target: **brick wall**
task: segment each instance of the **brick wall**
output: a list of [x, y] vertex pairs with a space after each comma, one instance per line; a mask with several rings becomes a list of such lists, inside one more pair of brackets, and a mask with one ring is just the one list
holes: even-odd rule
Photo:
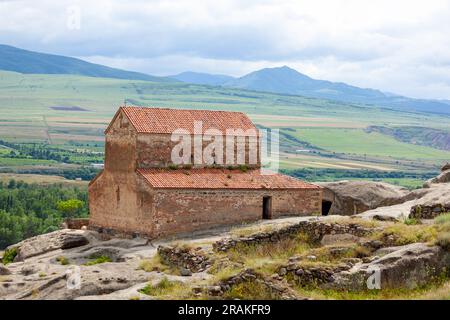
[[272, 217], [277, 218], [285, 216], [295, 216], [321, 214], [321, 190], [315, 189], [301, 189], [299, 190], [258, 190], [252, 191], [244, 190], [161, 190], [156, 192], [154, 197], [155, 207], [154, 215], [155, 223], [155, 235], [159, 236], [177, 233], [189, 232], [193, 230], [207, 229], [214, 226], [256, 221], [262, 219], [262, 212], [263, 196], [272, 196]]

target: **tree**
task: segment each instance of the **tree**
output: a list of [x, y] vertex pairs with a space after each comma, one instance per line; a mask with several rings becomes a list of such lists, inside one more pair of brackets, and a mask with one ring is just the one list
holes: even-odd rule
[[80, 212], [84, 205], [84, 202], [80, 200], [76, 199], [68, 199], [70, 200], [62, 201], [58, 201], [57, 206], [58, 209], [61, 213], [63, 217], [68, 218], [72, 218], [74, 217]]

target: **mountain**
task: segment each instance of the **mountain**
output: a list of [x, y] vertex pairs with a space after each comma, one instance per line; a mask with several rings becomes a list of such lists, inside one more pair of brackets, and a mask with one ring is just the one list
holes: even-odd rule
[[389, 93], [385, 93], [378, 90], [355, 87], [344, 83], [313, 79], [287, 66], [274, 68], [267, 68], [253, 72], [242, 77], [226, 82], [223, 86], [245, 89], [295, 95], [299, 95], [308, 97], [328, 99], [352, 103], [359, 103], [392, 108], [396, 110], [441, 113], [450, 114], [450, 104], [446, 101], [415, 99], [409, 98]]
[[169, 77], [180, 81], [185, 82], [197, 84], [214, 85], [222, 85], [229, 81], [236, 79], [226, 75], [215, 74], [201, 73], [188, 71], [175, 75]]
[[0, 44], [0, 70], [11, 71], [26, 74], [68, 74], [121, 79], [159, 81], [171, 81], [167, 78], [157, 77], [141, 73], [122, 70], [109, 67], [97, 64], [90, 63], [79, 59], [57, 55], [41, 53], [25, 50], [10, 46]]

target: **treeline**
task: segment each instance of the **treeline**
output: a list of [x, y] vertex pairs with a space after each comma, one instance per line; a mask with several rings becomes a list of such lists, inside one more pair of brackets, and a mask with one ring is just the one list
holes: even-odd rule
[[70, 180], [81, 179], [85, 181], [90, 181], [99, 173], [100, 169], [93, 167], [88, 167], [82, 166], [84, 167], [76, 168], [65, 169], [59, 168], [44, 168], [46, 169], [38, 168], [19, 169], [11, 168], [0, 168], [0, 173], [12, 173], [29, 174], [52, 175], [58, 175]]
[[351, 179], [365, 179], [369, 180], [384, 179], [417, 179], [425, 181], [436, 176], [439, 172], [413, 172], [393, 171], [389, 172], [373, 170], [356, 170], [334, 169], [313, 169], [303, 168], [305, 169], [284, 170], [280, 170], [285, 174], [307, 181], [327, 181]]
[[87, 190], [69, 186], [58, 184], [46, 186], [34, 184], [28, 184], [21, 181], [10, 180], [9, 182], [0, 182], [0, 249], [3, 249], [9, 245], [16, 243], [26, 238], [40, 234], [50, 232], [58, 229], [65, 216], [84, 217], [88, 216], [87, 195]]
[[81, 164], [82, 163], [88, 163], [103, 162], [103, 156], [92, 152], [79, 152], [71, 150], [66, 150], [52, 147], [46, 144], [30, 143], [25, 144], [13, 143], [6, 141], [0, 140], [0, 144], [11, 149], [8, 155], [8, 158], [30, 158], [40, 160], [52, 160], [57, 162]]

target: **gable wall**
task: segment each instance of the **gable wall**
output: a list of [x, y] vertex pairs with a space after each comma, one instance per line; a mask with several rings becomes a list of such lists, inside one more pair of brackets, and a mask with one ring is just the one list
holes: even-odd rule
[[[143, 133], [137, 135], [137, 158], [136, 160], [138, 168], [162, 168], [167, 167], [173, 164], [172, 159], [172, 151], [175, 146], [180, 143], [171, 141], [171, 134], [141, 134]], [[246, 139], [245, 146], [245, 164], [250, 167], [260, 167], [260, 157], [259, 153], [258, 142]], [[256, 165], [252, 165], [251, 166], [249, 156], [251, 150], [256, 153], [257, 160]], [[229, 161], [232, 165], [237, 166], [237, 145], [235, 144], [234, 158], [231, 158]], [[223, 167], [229, 166], [227, 157], [226, 156], [226, 146], [224, 143], [223, 148], [223, 160], [225, 163]], [[194, 138], [191, 136], [191, 155], [194, 155]], [[212, 141], [202, 141], [202, 150], [208, 146]], [[204, 167], [208, 166], [204, 159], [201, 165], [194, 165], [197, 167]]]

